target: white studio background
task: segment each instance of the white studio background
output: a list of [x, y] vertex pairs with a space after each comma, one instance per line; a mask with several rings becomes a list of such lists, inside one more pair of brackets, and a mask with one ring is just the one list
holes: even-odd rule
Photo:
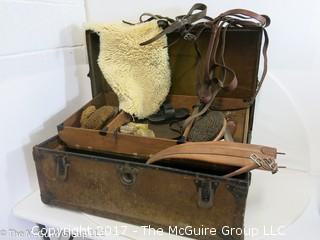
[[[195, 1], [188, 0], [162, 1], [141, 0], [137, 1], [123, 0], [113, 1], [88, 0], [0, 0], [0, 107], [1, 111], [0, 132], [0, 189], [3, 194], [0, 201], [0, 229], [15, 228], [26, 228], [34, 224], [16, 219], [11, 213], [11, 207], [38, 186], [32, 156], [32, 146], [55, 134], [57, 125], [90, 98], [90, 84], [86, 76], [88, 69], [84, 44], [84, 35], [82, 27], [84, 22], [105, 22], [125, 20], [136, 22], [141, 12], [150, 12], [168, 16], [174, 16], [186, 13]], [[317, 73], [320, 63], [320, 49], [318, 45], [320, 40], [318, 12], [320, 8], [320, 2], [315, 0], [304, 1], [290, 0], [276, 1], [277, 0], [264, 1], [234, 0], [226, 1], [211, 0], [202, 2], [208, 5], [208, 15], [214, 16], [230, 8], [246, 8], [261, 13], [267, 13], [273, 21], [268, 29], [270, 39], [269, 58], [269, 73], [257, 102], [257, 110], [255, 116], [253, 143], [259, 143], [278, 147], [280, 151], [287, 152], [286, 156], [281, 158], [281, 163], [290, 168], [316, 175], [320, 175], [320, 163], [317, 156], [318, 152], [320, 128], [318, 124], [320, 95], [320, 80]], [[319, 217], [319, 202], [315, 202], [313, 214]], [[308, 224], [312, 224], [310, 218]], [[289, 204], [292, 199], [288, 199]]]
[[[13, 216], [12, 211], [13, 206], [38, 186], [32, 154], [32, 146], [56, 134], [56, 126], [60, 123], [69, 115], [91, 98], [89, 81], [86, 76], [88, 72], [86, 52], [84, 45], [84, 34], [81, 28], [86, 20], [84, 0], [0, 0], [0, 120], [0, 188], [1, 192], [0, 205], [0, 230], [16, 229], [20, 231], [30, 227], [35, 224], [26, 222]], [[1, 233], [0, 239], [7, 240], [15, 239]]]

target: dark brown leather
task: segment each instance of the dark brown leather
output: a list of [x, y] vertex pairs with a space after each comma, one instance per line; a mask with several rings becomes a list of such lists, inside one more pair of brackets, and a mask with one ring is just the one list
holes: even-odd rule
[[[270, 23], [270, 18], [265, 15], [260, 15], [251, 11], [242, 9], [233, 9], [221, 14], [210, 22], [212, 35], [210, 39], [205, 61], [206, 65], [204, 79], [200, 79], [197, 81], [205, 86], [199, 86], [201, 92], [201, 87], [209, 87], [205, 85], [214, 83], [215, 85], [212, 91], [211, 100], [207, 103], [210, 107], [213, 103], [213, 99], [217, 95], [217, 91], [223, 90], [226, 91], [232, 91], [237, 87], [238, 83], [236, 73], [224, 63], [224, 51], [226, 31], [228, 27], [240, 27], [249, 26], [262, 27], [264, 32], [265, 40], [263, 48], [264, 64], [263, 73], [255, 94], [251, 102], [252, 103], [259, 91], [267, 73], [267, 50], [269, 41], [267, 33], [265, 29]], [[213, 73], [218, 66], [223, 70], [223, 75], [222, 79]], [[221, 56], [217, 56], [219, 43], [221, 40]], [[231, 81], [226, 84], [226, 76], [228, 73], [231, 77]], [[198, 96], [201, 98], [207, 98], [207, 96]], [[201, 114], [199, 113], [198, 115], [189, 118], [198, 117]], [[190, 123], [190, 118], [186, 121]], [[203, 114], [205, 110], [200, 113]], [[209, 107], [206, 107], [207, 110]]]
[[[258, 85], [257, 86], [256, 92], [251, 102], [252, 104], [260, 90], [267, 73], [268, 65], [267, 51], [269, 43], [269, 40], [267, 32], [265, 28], [269, 26], [271, 22], [270, 18], [266, 15], [260, 15], [254, 12], [244, 9], [234, 9], [227, 11], [219, 15], [214, 21], [221, 21], [222, 18], [226, 22], [228, 22], [233, 25], [242, 27], [245, 26], [261, 27], [263, 28], [264, 38], [264, 43], [262, 51], [264, 60], [264, 64], [263, 71], [261, 78]], [[251, 21], [247, 21], [254, 18], [255, 22]]]
[[[187, 25], [190, 25], [200, 20], [205, 19], [207, 20], [211, 18], [206, 17], [207, 9], [206, 5], [199, 3], [196, 4], [195, 3], [186, 15], [177, 16], [175, 21], [173, 21], [169, 18], [164, 17], [157, 15], [147, 14], [145, 13], [140, 16], [140, 22], [143, 22], [142, 16], [150, 16], [149, 20], [155, 19], [159, 21], [159, 20], [163, 20], [168, 21], [168, 27], [167, 27], [161, 32], [157, 35], [150, 39], [144, 42], [140, 43], [141, 46], [149, 44], [157, 40], [163, 36], [172, 32], [177, 31], [186, 30], [184, 33], [184, 37], [187, 41], [188, 36], [191, 40], [191, 35], [190, 31], [187, 30]], [[196, 14], [195, 11], [199, 11]]]
[[[207, 65], [204, 80], [208, 82], [213, 81], [217, 83], [223, 90], [230, 91], [234, 90], [237, 86], [237, 78], [234, 71], [224, 64], [224, 58], [223, 60], [224, 51], [225, 33], [228, 27], [242, 27], [246, 26], [251, 27], [262, 27], [264, 32], [265, 40], [263, 48], [264, 64], [263, 72], [259, 83], [257, 87], [255, 97], [258, 93], [265, 78], [267, 71], [267, 60], [268, 36], [265, 28], [269, 26], [271, 21], [269, 17], [265, 15], [261, 15], [245, 9], [232, 9], [227, 11], [212, 19], [206, 15], [207, 11], [206, 5], [198, 3], [193, 5], [187, 14], [176, 17], [175, 21], [172, 19], [158, 15], [154, 15], [146, 13], [140, 16], [140, 22], [143, 22], [142, 16], [147, 16], [151, 17], [147, 21], [154, 19], [167, 21], [167, 27], [160, 33], [154, 37], [140, 44], [143, 45], [149, 44], [157, 40], [164, 35], [168, 34], [175, 31], [180, 31], [182, 34], [184, 39], [196, 41], [197, 39], [204, 29], [209, 28], [211, 29], [212, 33], [206, 56], [206, 61]], [[211, 80], [210, 73], [216, 66], [222, 68], [224, 72], [228, 73], [232, 76], [232, 80], [227, 84], [224, 83], [225, 79], [212, 79]], [[222, 40], [221, 61], [220, 63], [218, 59], [217, 52], [220, 40], [221, 42]], [[192, 30], [201, 25], [202, 26], [197, 34], [192, 33]], [[221, 32], [223, 32], [221, 40], [220, 38]], [[255, 101], [253, 97], [252, 102]], [[226, 74], [223, 74], [225, 78]], [[200, 11], [196, 13], [195, 11]]]

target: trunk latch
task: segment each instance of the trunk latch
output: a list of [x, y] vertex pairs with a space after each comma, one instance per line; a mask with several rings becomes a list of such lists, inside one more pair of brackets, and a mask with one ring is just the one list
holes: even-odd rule
[[219, 184], [220, 183], [207, 179], [198, 179], [195, 181], [196, 187], [197, 185], [198, 197], [198, 206], [201, 208], [211, 208], [213, 205], [213, 203], [215, 192]]
[[55, 160], [56, 162], [56, 179], [61, 180], [59, 181], [64, 181], [66, 180], [68, 175], [68, 171], [70, 164], [66, 159], [66, 156], [56, 156]]

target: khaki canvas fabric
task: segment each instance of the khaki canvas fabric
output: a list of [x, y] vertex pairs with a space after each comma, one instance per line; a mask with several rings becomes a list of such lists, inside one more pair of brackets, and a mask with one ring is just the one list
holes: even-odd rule
[[90, 24], [85, 27], [98, 33], [100, 37], [100, 51], [98, 59], [98, 64], [106, 80], [119, 99], [119, 108], [136, 117], [142, 119], [158, 111], [160, 106], [166, 98], [170, 88], [170, 72], [169, 59], [167, 45], [167, 39], [165, 35], [159, 40], [143, 47], [139, 45], [162, 31], [155, 20], [149, 22], [132, 25], [124, 23], [110, 24]]

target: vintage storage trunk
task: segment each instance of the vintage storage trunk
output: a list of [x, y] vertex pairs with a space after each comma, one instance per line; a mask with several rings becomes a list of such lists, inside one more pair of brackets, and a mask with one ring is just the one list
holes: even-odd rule
[[[151, 227], [161, 227], [168, 232], [169, 226], [180, 228], [190, 226], [199, 229], [213, 228], [217, 231], [198, 236], [195, 231], [194, 237], [200, 239], [243, 239], [243, 235], [224, 235], [221, 230], [225, 226], [239, 228], [243, 227], [246, 201], [250, 180], [250, 172], [234, 178], [222, 178], [221, 176], [233, 170], [231, 167], [217, 166], [182, 161], [166, 162], [156, 165], [146, 165], [144, 156], [178, 143], [165, 137], [154, 139], [131, 136], [115, 136], [110, 134], [114, 128], [113, 124], [127, 117], [122, 113], [112, 120], [106, 132], [79, 128], [79, 121], [82, 109], [91, 104], [101, 106], [106, 104], [117, 105], [117, 99], [104, 79], [96, 62], [99, 52], [99, 38], [97, 34], [87, 30], [87, 43], [93, 99], [64, 122], [58, 126], [58, 135], [34, 147], [33, 151], [41, 193], [41, 198], [44, 203], [65, 208], [72, 209], [139, 225], [151, 225]], [[230, 111], [238, 125], [234, 140], [249, 143], [253, 118], [253, 106], [248, 104], [254, 95], [257, 84], [257, 79], [261, 45], [262, 28], [230, 28], [227, 33], [226, 42], [226, 64], [238, 72], [239, 86], [233, 93], [221, 93], [215, 104], [217, 109], [235, 109]], [[191, 108], [196, 101], [195, 84], [193, 79], [195, 56], [193, 45], [183, 39], [169, 48], [172, 81], [171, 98], [174, 106], [183, 106]], [[210, 33], [205, 33], [200, 40], [200, 47], [206, 48]], [[175, 41], [179, 34], [173, 33], [168, 36], [169, 42]]]

